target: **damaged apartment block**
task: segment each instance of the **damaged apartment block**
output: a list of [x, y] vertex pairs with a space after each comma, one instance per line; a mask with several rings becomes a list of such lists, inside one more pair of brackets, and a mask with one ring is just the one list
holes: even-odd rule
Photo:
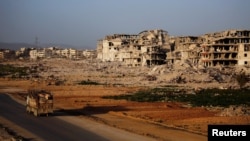
[[167, 52], [167, 62], [168, 64], [172, 64], [180, 62], [184, 63], [185, 61], [189, 60], [193, 65], [197, 65], [199, 62], [200, 58], [200, 54], [201, 50], [200, 45], [202, 44], [203, 40], [203, 38], [194, 36], [181, 36], [179, 37], [172, 37], [170, 41], [171, 47], [171, 48], [170, 52]]
[[174, 64], [179, 62], [184, 63], [188, 63], [194, 66], [203, 66], [207, 67], [222, 66], [250, 65], [250, 30], [228, 30], [220, 32], [211, 33], [200, 36], [188, 36], [170, 37], [167, 31], [161, 30], [147, 30], [143, 31], [137, 35], [117, 34], [107, 36], [103, 39], [99, 40], [97, 46], [97, 58], [103, 61], [119, 61], [123, 63], [128, 66], [148, 66], [166, 64]]
[[224, 66], [247, 65], [250, 65], [250, 31], [244, 30], [229, 30], [227, 31], [219, 32], [211, 34], [206, 34], [202, 37], [206, 40], [202, 46], [201, 61], [204, 66], [215, 66], [219, 65]]
[[125, 65], [130, 66], [143, 66], [160, 65], [165, 63], [166, 57], [166, 53], [170, 48], [169, 41], [169, 37], [167, 32], [163, 30], [148, 30], [141, 32], [137, 35], [117, 34], [116, 34], [109, 36], [107, 36], [103, 39], [98, 41], [97, 48], [97, 58], [103, 61], [120, 61], [124, 63]]

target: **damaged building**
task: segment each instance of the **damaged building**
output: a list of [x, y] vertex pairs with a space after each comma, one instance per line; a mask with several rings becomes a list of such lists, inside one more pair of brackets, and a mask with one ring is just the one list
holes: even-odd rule
[[191, 65], [195, 66], [201, 65], [206, 67], [225, 66], [246, 65], [250, 65], [250, 30], [227, 30], [225, 31], [205, 34], [201, 36], [195, 37], [197, 36], [188, 36], [172, 37], [170, 40], [171, 48], [170, 52], [167, 52], [167, 60], [168, 64], [173, 64], [177, 62], [184, 62], [188, 60]]
[[170, 37], [166, 31], [162, 30], [147, 30], [142, 32], [137, 35], [117, 34], [107, 36], [103, 39], [99, 40], [97, 46], [97, 58], [103, 61], [119, 61], [123, 63], [128, 66], [143, 66], [160, 65], [165, 63], [170, 64], [175, 64], [179, 62], [184, 63], [188, 63], [193, 66], [203, 66], [207, 67], [222, 66], [250, 65], [250, 30], [227, 30], [219, 32], [205, 34], [201, 36], [186, 36]]
[[250, 65], [250, 31], [248, 30], [229, 30], [225, 31], [208, 34], [205, 34], [203, 37], [205, 41], [201, 46], [202, 46], [201, 58], [201, 62], [203, 65], [208, 67], [213, 66], [222, 65], [220, 66], [225, 66], [246, 65]]
[[177, 37], [172, 37], [170, 41], [171, 47], [171, 48], [170, 52], [167, 52], [167, 56], [166, 61], [167, 59], [168, 64], [173, 64], [177, 62], [184, 62], [187, 60], [189, 60], [193, 65], [197, 65], [200, 59], [200, 54], [201, 50], [200, 46], [203, 42], [204, 41], [203, 38], [194, 36], [181, 36]]
[[170, 48], [169, 41], [169, 37], [167, 31], [161, 30], [149, 30], [143, 31], [136, 35], [122, 34], [116, 34], [107, 36], [103, 39], [99, 40], [97, 46], [97, 58], [103, 61], [119, 61], [124, 63], [125, 65], [130, 66], [143, 66], [160, 65], [165, 63], [166, 57], [166, 52], [171, 49]]

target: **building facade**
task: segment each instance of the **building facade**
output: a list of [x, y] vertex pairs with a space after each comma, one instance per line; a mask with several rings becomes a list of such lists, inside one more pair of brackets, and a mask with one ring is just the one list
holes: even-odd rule
[[166, 53], [170, 48], [169, 41], [169, 37], [167, 31], [161, 30], [162, 29], [158, 30], [148, 30], [140, 32], [138, 35], [119, 34], [115, 34], [110, 36], [106, 36], [105, 38], [98, 41], [97, 46], [97, 59], [99, 59], [103, 61], [119, 61], [124, 63], [125, 65], [130, 66], [147, 66], [164, 64], [166, 59]]
[[198, 63], [200, 59], [200, 54], [201, 50], [200, 45], [204, 42], [203, 38], [195, 36], [181, 36], [177, 37], [172, 37], [171, 40], [171, 48], [170, 52], [167, 52], [167, 57], [166, 59], [168, 64], [173, 64], [177, 61], [185, 62], [187, 60], [188, 60], [195, 65], [198, 64]]
[[52, 56], [52, 50], [44, 48], [39, 48], [41, 49], [33, 49], [29, 51], [29, 53], [30, 59], [34, 60], [38, 59], [47, 58], [51, 58]]
[[220, 65], [225, 66], [245, 65], [249, 65], [250, 67], [250, 30], [228, 30], [226, 31], [218, 32], [210, 34], [206, 34], [202, 37], [206, 40], [205, 41], [201, 46], [202, 46], [201, 59], [200, 59], [202, 64], [207, 67]]

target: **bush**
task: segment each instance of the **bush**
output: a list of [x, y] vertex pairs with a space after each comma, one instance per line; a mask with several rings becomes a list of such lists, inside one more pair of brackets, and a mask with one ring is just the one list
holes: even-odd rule
[[89, 80], [85, 81], [87, 80], [83, 80], [77, 84], [82, 85], [102, 85], [100, 83]]
[[245, 73], [246, 72], [239, 72], [241, 73], [236, 75], [236, 80], [240, 88], [240, 89], [244, 87], [247, 82], [247, 77]]

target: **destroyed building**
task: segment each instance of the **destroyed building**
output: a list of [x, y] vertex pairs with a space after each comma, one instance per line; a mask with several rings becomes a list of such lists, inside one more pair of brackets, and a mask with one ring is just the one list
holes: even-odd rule
[[171, 41], [171, 49], [168, 53], [167, 51], [167, 57], [166, 59], [169, 64], [173, 64], [179, 61], [180, 62], [184, 62], [187, 60], [189, 60], [192, 64], [197, 65], [200, 59], [200, 53], [201, 51], [200, 44], [204, 43], [203, 42], [203, 38], [194, 36], [181, 36], [177, 37], [172, 37], [170, 41]]
[[194, 36], [188, 36], [174, 37], [170, 39], [171, 43], [171, 48], [170, 52], [167, 52], [167, 63], [173, 64], [179, 61], [184, 62], [188, 60], [193, 66], [199, 65], [199, 64], [206, 67], [223, 66], [250, 65], [250, 31], [246, 30], [228, 30], [220, 32], [210, 33], [198, 37]]
[[169, 41], [169, 37], [167, 31], [161, 30], [148, 30], [140, 32], [138, 35], [119, 34], [115, 34], [110, 36], [106, 36], [105, 38], [98, 41], [97, 48], [97, 58], [103, 61], [119, 61], [124, 63], [125, 65], [130, 66], [143, 66], [160, 65], [165, 63], [166, 57], [166, 52], [171, 49], [170, 48]]
[[165, 63], [169, 64], [184, 63], [188, 63], [193, 66], [203, 66], [207, 67], [222, 66], [250, 65], [250, 30], [227, 30], [219, 32], [205, 34], [201, 36], [186, 36], [170, 37], [166, 31], [162, 30], [147, 30], [135, 35], [119, 34], [115, 34], [110, 36], [106, 36], [105, 38], [98, 41], [97, 50], [97, 58], [103, 61], [118, 61], [123, 62], [128, 66], [143, 66], [160, 65]]
[[201, 45], [202, 47], [201, 58], [201, 62], [204, 66], [208, 66], [207, 67], [220, 65], [221, 66], [229, 66], [242, 65], [246, 65], [244, 66], [250, 65], [250, 30], [227, 30], [225, 31], [208, 34], [203, 35], [203, 39], [206, 41]]

